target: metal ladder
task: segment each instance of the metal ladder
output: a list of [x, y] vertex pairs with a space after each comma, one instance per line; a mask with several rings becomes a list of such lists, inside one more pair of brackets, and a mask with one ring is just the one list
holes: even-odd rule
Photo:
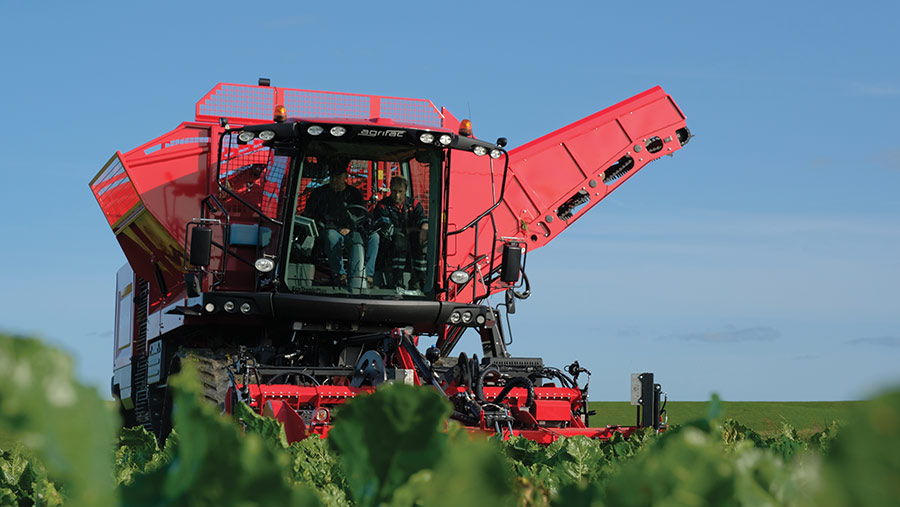
[[148, 369], [146, 348], [147, 330], [147, 318], [149, 287], [149, 283], [138, 277], [137, 281], [136, 302], [135, 310], [138, 326], [137, 335], [134, 341], [132, 358], [133, 372], [133, 390], [135, 398], [135, 415], [137, 422], [150, 432], [152, 432], [149, 392], [147, 381], [147, 369]]

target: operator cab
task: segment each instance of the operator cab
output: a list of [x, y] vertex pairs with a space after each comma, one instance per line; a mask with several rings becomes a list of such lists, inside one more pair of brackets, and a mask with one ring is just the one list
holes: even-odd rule
[[433, 293], [438, 242], [434, 232], [438, 230], [442, 151], [434, 147], [411, 146], [404, 144], [359, 143], [315, 140], [308, 143], [294, 162], [295, 186], [292, 191], [293, 197], [292, 215], [284, 224], [288, 228], [286, 264], [284, 279], [286, 288], [292, 292], [322, 294], [362, 294], [368, 297], [423, 297]]
[[229, 129], [223, 134], [218, 171], [219, 187], [226, 195], [225, 206], [239, 200], [243, 210], [233, 210], [231, 230], [239, 230], [238, 221], [251, 218], [258, 224], [257, 239], [249, 242], [269, 270], [255, 273], [257, 289], [300, 295], [390, 300], [435, 301], [448, 284], [441, 269], [446, 263], [446, 251], [442, 251], [447, 225], [440, 220], [447, 212], [444, 196], [451, 150], [469, 152], [477, 156], [500, 154], [499, 146], [449, 131], [430, 127], [401, 126], [388, 120], [337, 120], [319, 121], [301, 119]]

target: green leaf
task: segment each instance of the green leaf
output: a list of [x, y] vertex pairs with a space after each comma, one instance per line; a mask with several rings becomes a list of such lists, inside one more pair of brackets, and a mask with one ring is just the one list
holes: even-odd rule
[[177, 442], [171, 446], [167, 443], [165, 453], [171, 454], [171, 459], [165, 464], [145, 475], [136, 476], [132, 483], [123, 487], [124, 505], [274, 505], [279, 504], [318, 505], [318, 500], [313, 491], [301, 486], [292, 488], [288, 481], [290, 462], [288, 454], [281, 448], [253, 433], [242, 435], [241, 428], [235, 420], [220, 415], [215, 407], [202, 399], [195, 369], [185, 364], [181, 372], [169, 380], [169, 387], [173, 397], [173, 421], [178, 434]]
[[837, 422], [832, 422], [824, 426], [826, 427], [823, 431], [814, 433], [809, 437], [808, 442], [809, 448], [820, 452], [826, 454], [830, 451], [831, 445], [841, 430], [841, 423]]
[[580, 435], [558, 440], [559, 445], [555, 446], [555, 452], [550, 460], [550, 467], [559, 479], [559, 484], [563, 486], [573, 484], [598, 478], [602, 470], [603, 456], [599, 442]]
[[81, 505], [106, 506], [117, 503], [112, 471], [114, 434], [117, 418], [110, 404], [101, 400], [96, 391], [75, 381], [71, 361], [67, 355], [34, 339], [12, 337], [0, 334], [0, 382], [4, 387], [0, 392], [0, 434], [19, 442], [44, 464], [50, 481], [63, 485], [68, 499], [72, 504]]
[[8, 506], [13, 505], [20, 505], [20, 498], [13, 489], [2, 484], [0, 484], [0, 505]]
[[824, 461], [824, 484], [816, 504], [826, 506], [851, 505], [879, 506], [896, 505], [900, 496], [900, 412], [900, 391], [896, 391], [859, 406], [852, 415], [853, 426], [844, 428], [834, 439]]
[[266, 417], [256, 413], [247, 405], [243, 403], [237, 403], [234, 407], [234, 416], [240, 421], [244, 428], [245, 432], [257, 434], [262, 438], [284, 448], [288, 447], [288, 445], [283, 423], [277, 419]]
[[164, 456], [158, 446], [156, 438], [142, 426], [122, 429], [119, 439], [119, 446], [115, 455], [115, 472], [116, 482], [120, 484], [131, 482], [135, 474], [145, 473], [155, 468], [164, 462]]
[[547, 457], [545, 447], [532, 440], [519, 436], [513, 436], [505, 441], [501, 441], [501, 449], [510, 459], [527, 467], [537, 463], [544, 463]]
[[295, 485], [305, 485], [315, 489], [321, 502], [325, 505], [332, 506], [342, 506], [349, 505], [346, 480], [340, 467], [338, 456], [330, 450], [326, 442], [315, 435], [298, 442], [292, 443], [289, 450], [291, 456], [292, 472], [291, 479]]
[[558, 493], [549, 504], [555, 507], [602, 507], [604, 504], [602, 500], [602, 488], [596, 483], [591, 483], [586, 485], [570, 485], [563, 488]]
[[62, 505], [63, 499], [53, 483], [47, 480], [46, 471], [42, 465], [18, 449], [11, 451], [0, 451], [0, 505], [30, 505], [53, 506]]
[[471, 505], [490, 505], [495, 506], [512, 505], [514, 498], [512, 489], [513, 484], [507, 461], [495, 442], [490, 442], [481, 435], [474, 435], [467, 432], [457, 432], [449, 436], [449, 445], [446, 453], [433, 469], [420, 471], [412, 475], [407, 482], [396, 490], [388, 504], [397, 506], [418, 505], [455, 507]]
[[408, 481], [413, 474], [423, 469], [432, 468], [447, 451], [447, 434], [441, 431], [445, 425], [444, 421], [451, 407], [440, 395], [430, 388], [419, 388], [402, 384], [386, 385], [370, 395], [357, 397], [341, 407], [335, 415], [335, 426], [329, 433], [328, 442], [341, 456], [351, 494], [357, 505], [366, 506], [376, 505], [389, 500], [396, 489]]
[[623, 464], [619, 472], [606, 481], [606, 488], [597, 492], [607, 505], [761, 505], [796, 504], [806, 497], [787, 486], [794, 476], [792, 468], [786, 466], [783, 460], [768, 450], [756, 448], [750, 441], [739, 442], [727, 451], [718, 432], [706, 432], [694, 427], [686, 427], [677, 432], [659, 439], [659, 443], [665, 441], [665, 445], [655, 445], [635, 455], [633, 459]]

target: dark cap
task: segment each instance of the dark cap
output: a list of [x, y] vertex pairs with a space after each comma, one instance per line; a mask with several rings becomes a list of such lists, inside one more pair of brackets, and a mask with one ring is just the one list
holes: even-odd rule
[[328, 167], [329, 174], [332, 176], [337, 176], [348, 171], [348, 166], [350, 162], [350, 159], [346, 157], [338, 155], [333, 155], [328, 157], [325, 161]]

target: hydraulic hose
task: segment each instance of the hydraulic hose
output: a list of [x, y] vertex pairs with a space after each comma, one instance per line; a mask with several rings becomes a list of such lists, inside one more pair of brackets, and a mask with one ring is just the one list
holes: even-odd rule
[[559, 379], [563, 387], [573, 388], [577, 388], [577, 384], [573, 379], [557, 368], [549, 367], [545, 367], [540, 375], [546, 378], [555, 377]]
[[472, 425], [473, 426], [478, 424], [478, 419], [477, 419], [470, 415], [455, 410], [451, 412], [449, 418], [462, 422], [468, 425]]
[[524, 387], [527, 391], [527, 399], [525, 405], [526, 408], [532, 406], [535, 396], [534, 385], [527, 377], [514, 377], [507, 382], [505, 387], [500, 392], [496, 398], [491, 402], [497, 404], [503, 401], [510, 391], [515, 387]]
[[[498, 375], [501, 373], [496, 366], [490, 365], [479, 373], [475, 373], [473, 376], [476, 380], [473, 389], [477, 400], [483, 403], [487, 402], [483, 392], [483, 386], [484, 378], [489, 374], [494, 373]], [[474, 366], [475, 372], [477, 372], [478, 365], [476, 360]]]
[[[527, 399], [525, 407], [531, 407], [535, 398], [534, 384], [528, 377], [515, 377], [508, 380], [505, 386], [494, 400], [487, 400], [483, 391], [484, 380], [488, 375], [493, 374], [501, 375], [499, 369], [495, 366], [491, 365], [477, 373], [474, 376], [476, 380], [474, 384], [473, 389], [476, 399], [482, 403], [492, 403], [497, 404], [503, 401], [513, 387], [524, 387], [527, 391]], [[477, 359], [473, 357], [473, 367], [478, 371]]]
[[459, 385], [467, 387], [470, 390], [472, 386], [472, 382], [467, 354], [465, 352], [461, 352], [457, 362], [457, 380]]
[[522, 276], [525, 286], [525, 291], [521, 293], [517, 292], [518, 291], [513, 291], [513, 293], [517, 299], [523, 300], [528, 298], [531, 294], [531, 289], [529, 280], [523, 268], [521, 272]]

